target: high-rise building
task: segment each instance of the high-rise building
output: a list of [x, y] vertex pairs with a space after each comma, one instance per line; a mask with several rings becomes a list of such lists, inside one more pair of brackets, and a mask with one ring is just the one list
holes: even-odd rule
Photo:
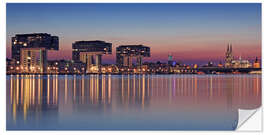
[[94, 70], [99, 70], [99, 68], [102, 63], [102, 55], [105, 54], [111, 54], [112, 52], [112, 43], [108, 43], [104, 41], [101, 41], [97, 40], [95, 41], [76, 41], [76, 42], [72, 44], [72, 60], [75, 62], [82, 62], [86, 64], [86, 70], [87, 72], [91, 72]]
[[226, 54], [225, 61], [225, 67], [228, 68], [232, 67], [233, 56], [232, 51], [232, 44], [228, 44], [226, 53], [225, 56]]
[[47, 66], [47, 53], [45, 48], [21, 48], [20, 55], [20, 63], [21, 67], [20, 71], [22, 72], [29, 73], [41, 73], [46, 72]]
[[59, 40], [57, 36], [51, 36], [50, 34], [44, 33], [35, 33], [31, 34], [18, 34], [14, 36], [16, 37], [12, 37], [12, 59], [16, 61], [16, 65], [21, 65], [20, 62], [20, 57], [21, 49], [24, 48], [42, 48], [48, 50], [58, 50], [59, 48]]
[[150, 47], [149, 47], [142, 45], [121, 45], [116, 48], [116, 62], [117, 66], [122, 67], [132, 67], [132, 60], [135, 56], [136, 60], [136, 65], [139, 67], [141, 67], [142, 63], [142, 58], [145, 57], [150, 57]]

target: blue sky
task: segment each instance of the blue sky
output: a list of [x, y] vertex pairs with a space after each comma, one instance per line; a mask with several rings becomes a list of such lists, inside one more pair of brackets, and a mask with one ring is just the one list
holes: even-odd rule
[[[71, 58], [71, 43], [77, 40], [103, 40], [113, 43], [113, 52], [116, 46], [123, 44], [144, 44], [151, 47], [152, 56], [159, 56], [159, 59], [166, 60], [169, 53], [173, 53], [175, 59], [199, 61], [200, 59], [211, 60], [222, 59], [227, 42], [233, 42], [235, 50], [241, 50], [240, 52], [235, 51], [235, 54], [249, 59], [252, 55], [261, 56], [261, 4], [257, 3], [243, 4], [244, 3], [224, 4], [225, 3], [217, 4], [188, 4], [175, 3], [169, 4], [147, 3], [143, 4], [139, 3], [134, 4], [97, 4], [89, 3], [73, 4], [61, 4], [39, 3], [41, 4], [21, 3], [15, 4], [10, 2], [7, 6], [7, 55], [10, 56], [10, 38], [18, 33], [46, 32], [60, 37], [60, 47], [61, 51], [54, 53], [52, 58]], [[211, 50], [213, 56], [208, 56]], [[197, 58], [192, 54], [198, 53]], [[246, 48], [245, 52], [239, 48]]]

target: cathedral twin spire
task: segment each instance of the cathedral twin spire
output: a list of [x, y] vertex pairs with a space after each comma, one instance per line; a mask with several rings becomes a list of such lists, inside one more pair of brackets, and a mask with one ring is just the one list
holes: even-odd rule
[[232, 53], [232, 43], [229, 43], [227, 47], [227, 52]]
[[225, 60], [225, 67], [231, 67], [232, 65], [233, 58], [232, 51], [232, 45], [230, 42], [227, 47], [226, 55]]

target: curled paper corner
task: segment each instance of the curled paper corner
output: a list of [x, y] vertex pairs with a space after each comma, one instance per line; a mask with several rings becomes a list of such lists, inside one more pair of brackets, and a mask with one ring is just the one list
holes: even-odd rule
[[245, 109], [239, 109], [238, 112], [238, 124], [236, 130], [237, 131], [261, 131], [262, 129], [262, 109], [260, 108], [256, 108], [258, 109], [253, 109], [249, 110]]

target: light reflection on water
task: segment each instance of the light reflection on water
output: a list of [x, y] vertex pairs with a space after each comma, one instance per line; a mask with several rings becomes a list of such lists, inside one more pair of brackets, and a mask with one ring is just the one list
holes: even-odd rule
[[50, 75], [46, 76], [34, 75], [14, 75], [12, 76], [7, 76], [7, 129], [10, 130], [106, 130], [232, 130], [236, 128], [238, 114], [237, 109], [254, 109], [261, 105], [261, 75]]

